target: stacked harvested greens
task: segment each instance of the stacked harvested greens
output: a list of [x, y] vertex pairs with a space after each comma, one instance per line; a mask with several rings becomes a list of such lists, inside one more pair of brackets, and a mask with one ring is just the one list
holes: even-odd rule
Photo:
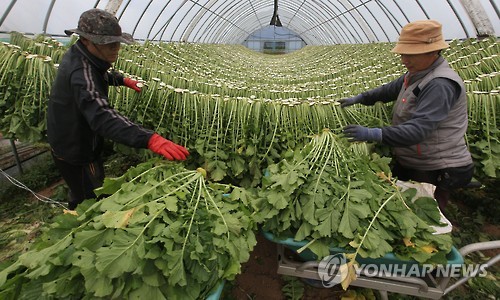
[[262, 218], [262, 229], [282, 238], [292, 237], [298, 241], [310, 241], [306, 246], [320, 258], [329, 256], [331, 246], [344, 248], [348, 252], [354, 253], [352, 260], [359, 255], [364, 258], [378, 258], [392, 252], [402, 260], [413, 259], [421, 263], [446, 263], [446, 255], [451, 249], [452, 243], [450, 235], [433, 235], [434, 230], [430, 225], [440, 226], [440, 214], [435, 200], [428, 197], [420, 197], [415, 200], [416, 190], [411, 188], [403, 192], [391, 177], [387, 158], [370, 155], [365, 143], [351, 144], [327, 130], [318, 135], [302, 150], [293, 152], [280, 163], [269, 166], [269, 174], [263, 178], [263, 188], [260, 194], [262, 198], [257, 205]]
[[179, 165], [152, 160], [131, 169], [120, 178], [107, 180], [100, 193], [112, 194], [98, 202], [90, 200], [80, 205], [76, 211], [78, 215], [64, 214], [56, 218], [33, 249], [21, 255], [14, 264], [0, 272], [0, 299], [48, 299], [52, 298], [79, 299], [204, 299], [215, 285], [226, 279], [231, 280], [241, 272], [241, 263], [246, 262], [256, 242], [254, 234], [255, 226], [246, 207], [242, 192], [220, 184], [211, 185], [205, 181], [204, 170], [189, 171]]

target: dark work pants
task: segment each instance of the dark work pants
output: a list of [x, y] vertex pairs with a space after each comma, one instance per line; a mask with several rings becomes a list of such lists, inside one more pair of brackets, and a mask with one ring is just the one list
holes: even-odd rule
[[63, 178], [70, 190], [70, 196], [68, 208], [74, 211], [75, 207], [86, 199], [97, 198], [93, 190], [102, 186], [104, 179], [104, 170], [102, 161], [97, 161], [84, 165], [73, 165], [53, 155], [53, 159]]
[[434, 197], [437, 201], [441, 210], [444, 210], [449, 200], [450, 191], [459, 188], [464, 187], [471, 182], [473, 175], [474, 168], [473, 164], [464, 167], [448, 168], [438, 170], [426, 171], [407, 168], [396, 162], [392, 170], [393, 176], [398, 178], [400, 180], [405, 181], [412, 180], [418, 182], [423, 182], [432, 184], [436, 186]]

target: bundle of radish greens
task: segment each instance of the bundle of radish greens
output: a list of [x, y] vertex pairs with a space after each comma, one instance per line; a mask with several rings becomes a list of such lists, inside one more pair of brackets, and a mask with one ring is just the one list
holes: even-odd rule
[[366, 143], [351, 143], [326, 129], [322, 133], [317, 135], [302, 150], [290, 152], [286, 158], [279, 163], [269, 166], [256, 207], [260, 213], [263, 230], [279, 238], [293, 238], [297, 241], [309, 241], [300, 251], [309, 249], [320, 259], [329, 255], [331, 247], [344, 248], [353, 265], [359, 256], [363, 258], [379, 258], [393, 252], [400, 260], [432, 264], [448, 262], [446, 256], [453, 246], [450, 234], [434, 234], [435, 230], [432, 226], [441, 226], [441, 215], [435, 200], [429, 197], [416, 197], [417, 190], [413, 188], [403, 191], [390, 176], [389, 159], [370, 153]]
[[0, 272], [0, 299], [117, 299], [204, 299], [221, 280], [231, 280], [241, 272], [241, 264], [249, 259], [249, 253], [256, 244], [254, 223], [246, 206], [243, 191], [219, 184], [210, 184], [204, 180], [206, 175], [204, 169], [186, 170], [180, 165], [152, 159], [131, 169], [119, 178], [107, 179], [99, 194], [109, 196], [99, 201], [88, 200], [79, 206], [75, 213], [61, 214], [50, 226], [36, 245], [29, 251], [21, 255], [15, 263]]

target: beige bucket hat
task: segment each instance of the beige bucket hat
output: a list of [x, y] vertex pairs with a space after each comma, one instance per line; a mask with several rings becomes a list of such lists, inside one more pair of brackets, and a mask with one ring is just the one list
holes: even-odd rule
[[403, 27], [398, 41], [395, 47], [390, 52], [401, 54], [419, 54], [426, 53], [448, 48], [449, 44], [445, 42], [442, 33], [442, 25], [438, 22], [434, 20], [423, 20], [419, 21], [416, 21], [409, 23]]

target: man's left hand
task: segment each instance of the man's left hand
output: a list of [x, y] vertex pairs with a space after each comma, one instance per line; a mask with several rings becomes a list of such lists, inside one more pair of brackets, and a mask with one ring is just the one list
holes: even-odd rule
[[358, 125], [347, 125], [343, 130], [344, 135], [347, 137], [350, 142], [363, 141], [369, 141], [382, 142], [382, 132], [381, 128], [370, 128]]
[[123, 82], [125, 83], [123, 84], [129, 88], [133, 89], [137, 92], [141, 92], [142, 83], [140, 83], [140, 82], [130, 78], [124, 78]]

